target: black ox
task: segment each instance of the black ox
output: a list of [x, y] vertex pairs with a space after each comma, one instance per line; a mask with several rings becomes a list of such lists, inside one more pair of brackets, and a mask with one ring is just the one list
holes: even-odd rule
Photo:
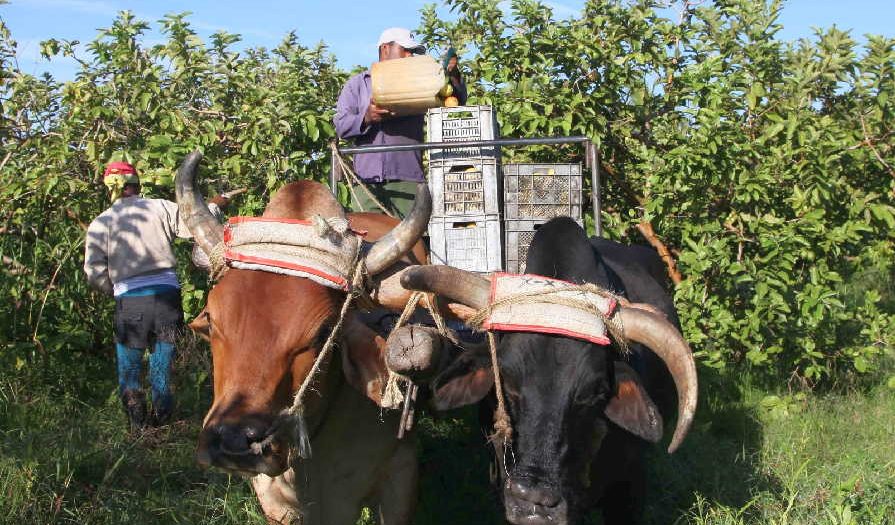
[[[677, 389], [678, 417], [669, 452], [674, 452], [686, 435], [696, 407], [697, 378], [692, 353], [678, 331], [676, 313], [664, 285], [664, 267], [654, 251], [601, 239], [588, 240], [583, 230], [570, 218], [557, 218], [540, 227], [528, 250], [527, 273], [579, 283], [594, 283], [627, 298], [617, 310], [632, 352], [626, 358], [615, 344], [607, 347], [568, 337], [533, 333], [504, 333], [498, 338], [500, 377], [514, 434], [507, 446], [494, 442], [506, 519], [513, 524], [570, 524], [580, 522], [591, 508], [601, 507], [606, 524], [638, 522], [644, 491], [643, 453], [646, 442], [656, 442], [662, 437], [662, 418], [653, 400], [664, 410], [673, 405], [672, 387]], [[459, 350], [423, 327], [404, 327], [390, 338], [389, 366], [430, 385], [435, 407], [442, 410], [482, 401], [484, 411], [493, 411], [493, 377], [487, 348]], [[442, 265], [412, 268], [401, 278], [405, 288], [433, 292], [463, 306], [454, 306], [455, 312], [486, 307], [489, 299], [489, 282], [480, 276]]]

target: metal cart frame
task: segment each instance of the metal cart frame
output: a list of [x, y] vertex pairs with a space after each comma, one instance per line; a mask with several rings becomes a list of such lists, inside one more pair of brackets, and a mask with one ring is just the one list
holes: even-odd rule
[[[495, 146], [508, 147], [561, 144], [583, 144], [585, 148], [585, 166], [590, 169], [592, 186], [591, 191], [591, 196], [594, 213], [595, 233], [602, 238], [601, 202], [599, 156], [599, 148], [586, 136], [567, 136], [565, 137], [508, 138], [488, 140], [475, 140], [396, 145], [377, 145], [337, 148], [339, 154], [383, 153], [381, 152], [408, 151]], [[335, 193], [336, 183], [342, 180], [341, 168], [334, 156], [331, 161], [330, 186]]]

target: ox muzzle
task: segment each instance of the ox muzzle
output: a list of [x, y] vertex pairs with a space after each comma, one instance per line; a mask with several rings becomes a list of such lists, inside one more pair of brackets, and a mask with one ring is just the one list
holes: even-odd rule
[[533, 477], [525, 475], [514, 475], [507, 479], [503, 489], [503, 498], [506, 520], [515, 525], [564, 525], [570, 522], [569, 511], [569, 505], [566, 499], [562, 497], [560, 490], [552, 485], [541, 482]]
[[259, 414], [233, 418], [222, 419], [210, 417], [200, 434], [197, 455], [198, 463], [205, 467], [215, 467], [247, 475], [266, 474], [273, 477], [286, 470], [288, 461], [288, 451], [280, 434], [281, 427], [272, 416]]
[[494, 466], [498, 468], [502, 499], [506, 522], [515, 525], [567, 525], [571, 523], [577, 523], [580, 512], [576, 514], [576, 505], [572, 502], [575, 496], [566, 488], [543, 468], [532, 465], [512, 465], [514, 455], [497, 443], [493, 443], [496, 453]]

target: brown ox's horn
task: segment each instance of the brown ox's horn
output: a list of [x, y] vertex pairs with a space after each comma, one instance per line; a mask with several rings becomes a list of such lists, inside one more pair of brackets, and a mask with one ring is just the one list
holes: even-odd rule
[[[695, 363], [689, 346], [675, 327], [662, 317], [639, 308], [620, 307], [619, 312], [627, 340], [643, 344], [660, 357], [673, 377], [678, 395], [678, 420], [668, 452], [673, 452], [680, 446], [691, 426], [697, 403], [697, 379]], [[490, 297], [490, 286], [487, 280], [475, 274], [447, 266], [418, 266], [407, 269], [401, 277], [401, 285], [408, 289], [432, 292], [476, 309], [487, 307]]]
[[487, 308], [490, 298], [490, 284], [488, 280], [476, 274], [448, 266], [437, 265], [413, 266], [405, 270], [401, 277], [401, 284], [405, 289], [432, 292], [456, 302], [478, 309]]
[[697, 378], [695, 362], [690, 348], [677, 329], [663, 317], [642, 309], [625, 307], [620, 307], [619, 313], [626, 337], [630, 342], [643, 344], [660, 357], [672, 375], [678, 395], [678, 415], [677, 424], [667, 452], [672, 453], [680, 446], [687, 434], [692, 423], [697, 403]]
[[195, 151], [187, 156], [177, 171], [175, 183], [176, 199], [180, 215], [196, 242], [205, 253], [210, 256], [217, 245], [223, 241], [223, 227], [213, 215], [204, 200], [196, 185], [195, 176], [198, 165], [202, 158], [202, 153]]
[[378, 274], [395, 263], [408, 253], [426, 230], [432, 210], [432, 203], [431, 196], [426, 183], [420, 183], [417, 187], [414, 205], [406, 217], [394, 228], [387, 234], [374, 243], [365, 257], [365, 263], [367, 270], [370, 275]]

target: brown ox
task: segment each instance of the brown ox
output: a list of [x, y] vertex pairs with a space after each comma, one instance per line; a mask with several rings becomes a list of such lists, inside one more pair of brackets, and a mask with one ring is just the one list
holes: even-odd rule
[[[229, 269], [210, 291], [205, 309], [189, 326], [210, 340], [213, 359], [214, 399], [199, 437], [198, 460], [202, 464], [253, 476], [252, 483], [269, 522], [338, 525], [355, 523], [363, 504], [378, 507], [382, 524], [409, 524], [416, 502], [417, 468], [414, 439], [396, 440], [397, 415], [378, 406], [387, 372], [384, 363], [385, 340], [351, 312], [343, 329], [341, 358], [337, 352], [307, 398], [305, 414], [313, 455], [305, 460], [293, 453], [295, 435], [288, 432], [294, 426], [277, 419], [308, 374], [337, 317], [346, 293], [324, 287], [308, 279], [258, 271]], [[432, 202], [425, 185], [421, 185], [414, 208], [403, 222], [373, 213], [349, 214], [353, 228], [369, 231], [367, 239], [376, 241], [365, 255], [366, 266], [377, 288], [374, 298], [384, 308], [401, 309], [409, 294], [398, 284], [401, 257], [425, 261], [425, 250], [418, 241], [428, 222]], [[306, 220], [317, 214], [327, 218], [346, 216], [326, 187], [308, 180], [289, 184], [274, 195], [262, 216]], [[180, 167], [176, 183], [178, 205], [199, 246], [209, 254], [222, 239], [222, 230], [195, 189], [193, 178], [200, 156], [194, 152]]]

